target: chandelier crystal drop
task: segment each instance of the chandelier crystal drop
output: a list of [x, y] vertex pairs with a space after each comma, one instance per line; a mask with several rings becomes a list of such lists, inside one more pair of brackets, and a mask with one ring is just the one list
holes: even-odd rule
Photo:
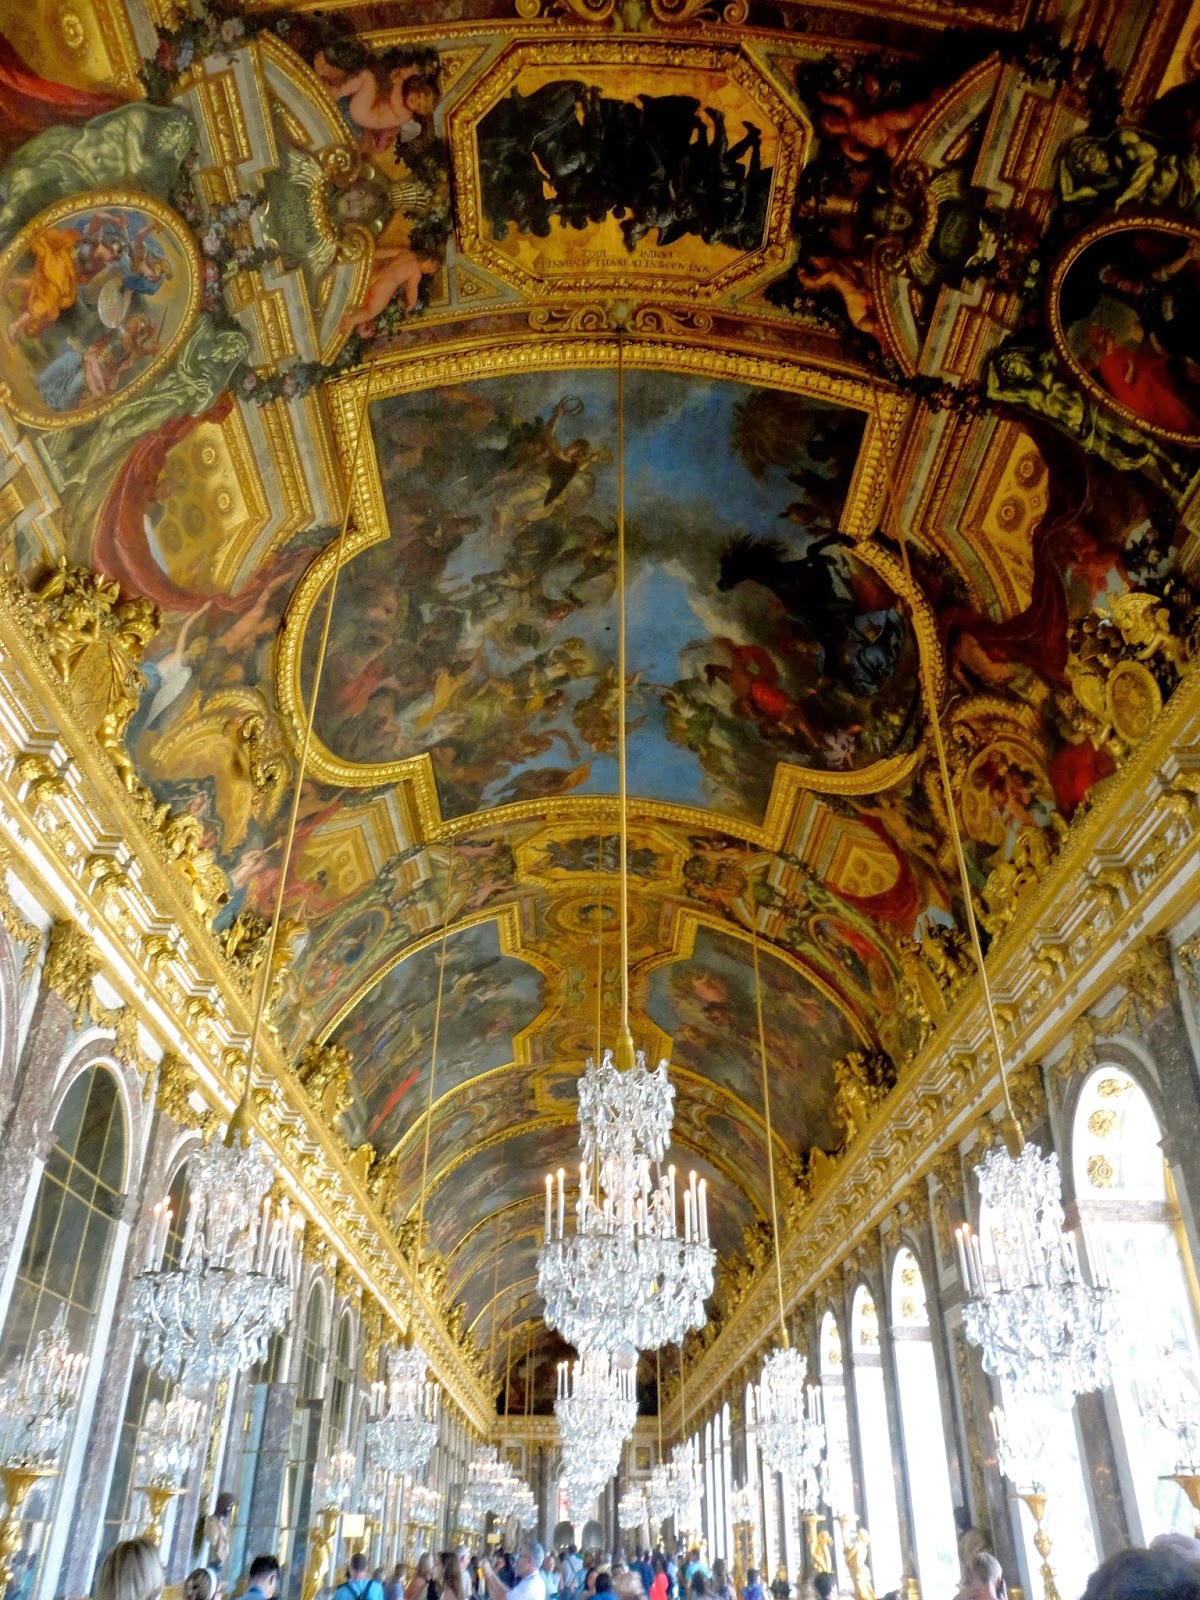
[[276, 1205], [268, 1195], [275, 1175], [270, 1158], [260, 1145], [235, 1139], [203, 1147], [188, 1159], [188, 1213], [178, 1263], [169, 1267], [164, 1261], [173, 1214], [164, 1200], [158, 1204], [143, 1270], [133, 1279], [130, 1314], [141, 1330], [145, 1363], [172, 1378], [182, 1378], [187, 1387], [202, 1391], [264, 1359], [270, 1339], [286, 1325], [291, 1313], [295, 1280], [296, 1235], [302, 1219], [292, 1215], [286, 1198]]
[[1064, 1232], [1058, 1157], [1027, 1143], [1016, 1157], [1002, 1146], [993, 1147], [976, 1168], [984, 1227], [982, 1237], [963, 1227], [957, 1233], [960, 1272], [969, 1296], [963, 1313], [966, 1338], [981, 1348], [984, 1369], [1008, 1385], [1016, 1397], [1069, 1407], [1078, 1395], [1108, 1386], [1112, 1382], [1111, 1339], [1116, 1323], [1116, 1301], [1101, 1254], [1093, 1245], [1089, 1252], [1095, 1283], [1083, 1281], [1074, 1234]]
[[371, 1460], [389, 1472], [424, 1471], [438, 1437], [439, 1386], [428, 1378], [428, 1357], [420, 1345], [414, 1343], [388, 1352], [386, 1381], [376, 1382], [372, 1388], [371, 1415], [367, 1425], [367, 1448]]
[[89, 1358], [71, 1351], [66, 1332], [66, 1312], [63, 1306], [49, 1329], [42, 1330], [25, 1356], [14, 1362], [0, 1382], [0, 1461], [6, 1466], [22, 1466], [45, 1472], [55, 1471], [67, 1441]]

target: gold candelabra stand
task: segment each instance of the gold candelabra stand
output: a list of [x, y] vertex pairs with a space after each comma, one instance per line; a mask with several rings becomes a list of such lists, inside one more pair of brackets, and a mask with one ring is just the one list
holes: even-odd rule
[[1200, 1472], [1177, 1471], [1176, 1473], [1162, 1475], [1166, 1481], [1173, 1481], [1183, 1490], [1196, 1515], [1196, 1536], [1200, 1539]]
[[802, 1512], [801, 1519], [805, 1527], [806, 1545], [811, 1577], [821, 1573], [833, 1572], [833, 1555], [832, 1538], [827, 1529], [822, 1527], [823, 1518], [820, 1512], [810, 1509]]
[[57, 1467], [43, 1467], [19, 1463], [0, 1466], [0, 1478], [8, 1508], [6, 1518], [0, 1529], [0, 1593], [7, 1589], [13, 1578], [13, 1561], [22, 1544], [22, 1512], [26, 1500], [37, 1483], [56, 1474]]
[[166, 1509], [172, 1500], [184, 1492], [181, 1488], [165, 1486], [160, 1484], [138, 1485], [138, 1491], [144, 1495], [148, 1504], [149, 1519], [141, 1536], [161, 1546], [163, 1535], [163, 1522]]
[[1052, 1541], [1045, 1527], [1047, 1496], [1043, 1491], [1018, 1492], [1017, 1498], [1030, 1510], [1035, 1526], [1033, 1544], [1041, 1559], [1040, 1573], [1044, 1588], [1044, 1600], [1061, 1600], [1054, 1574], [1049, 1558], [1052, 1547]]

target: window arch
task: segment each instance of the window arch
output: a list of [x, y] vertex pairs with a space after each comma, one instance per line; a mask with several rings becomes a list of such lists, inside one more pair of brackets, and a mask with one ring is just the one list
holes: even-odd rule
[[[124, 1113], [116, 1079], [104, 1066], [92, 1065], [80, 1072], [67, 1088], [54, 1119], [52, 1145], [41, 1175], [0, 1343], [0, 1370], [25, 1357], [38, 1336], [63, 1312], [71, 1348], [97, 1359], [93, 1346], [117, 1220], [123, 1208], [127, 1147]], [[35, 1489], [26, 1503], [24, 1548], [38, 1580], [62, 1474]]]
[[870, 1534], [870, 1563], [877, 1594], [900, 1588], [902, 1568], [892, 1449], [883, 1376], [880, 1324], [874, 1299], [866, 1285], [859, 1286], [853, 1299], [851, 1317], [853, 1383], [861, 1449], [867, 1524]]
[[1121, 1353], [1115, 1362], [1113, 1394], [1129, 1464], [1133, 1493], [1144, 1541], [1166, 1531], [1193, 1532], [1194, 1514], [1181, 1490], [1160, 1476], [1175, 1471], [1179, 1452], [1176, 1442], [1153, 1418], [1154, 1389], [1162, 1384], [1180, 1386], [1194, 1412], [1200, 1405], [1197, 1385], [1200, 1357], [1192, 1262], [1169, 1170], [1161, 1148], [1161, 1129], [1148, 1095], [1129, 1072], [1114, 1065], [1102, 1065], [1084, 1082], [1076, 1108], [1072, 1131], [1072, 1164], [1080, 1213], [1089, 1240], [1100, 1249], [1122, 1304], [1153, 1308], [1153, 1318], [1128, 1314], [1120, 1320]]
[[923, 1594], [950, 1593], [959, 1577], [952, 1492], [944, 1439], [946, 1421], [941, 1404], [924, 1281], [917, 1257], [906, 1245], [897, 1251], [891, 1278], [891, 1325], [904, 1452], [914, 1525], [913, 1534], [919, 1581]]

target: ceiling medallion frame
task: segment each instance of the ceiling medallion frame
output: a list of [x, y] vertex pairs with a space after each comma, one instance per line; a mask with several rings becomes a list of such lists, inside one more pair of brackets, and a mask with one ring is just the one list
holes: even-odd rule
[[[889, 551], [871, 541], [882, 502], [886, 449], [893, 447], [911, 405], [903, 396], [879, 393], [862, 376], [733, 349], [703, 348], [648, 335], [629, 343], [628, 368], [728, 380], [805, 396], [866, 412], [864, 432], [842, 519], [842, 530], [855, 540], [853, 555], [874, 569], [907, 605], [924, 667], [921, 675], [941, 692], [946, 674], [934, 613]], [[449, 818], [443, 817], [432, 762], [427, 752], [380, 763], [360, 764], [338, 757], [314, 733], [309, 765], [316, 780], [352, 789], [402, 784], [414, 840], [428, 843], [527, 820], [617, 825], [619, 804], [615, 795], [524, 800]], [[537, 371], [616, 369], [617, 342], [615, 338], [530, 336], [518, 341], [466, 342], [400, 357], [375, 370], [373, 399]], [[637, 801], [638, 823], [675, 822], [767, 846], [781, 838], [798, 796], [805, 792], [847, 795], [882, 792], [906, 780], [922, 760], [923, 741], [914, 749], [854, 771], [824, 771], [778, 762], [762, 821], [756, 824], [703, 807], [665, 801]], [[330, 385], [329, 401], [343, 474], [352, 481], [354, 530], [348, 538], [344, 565], [390, 536], [379, 464], [370, 432], [364, 437], [357, 463], [352, 462], [354, 426], [366, 377], [358, 373]], [[275, 689], [286, 736], [294, 748], [302, 725], [301, 656], [305, 632], [334, 569], [332, 551], [318, 555], [298, 583], [287, 608], [275, 660]]]
[[[461, 254], [532, 300], [576, 300], [600, 295], [649, 294], [664, 302], [709, 303], [780, 271], [791, 248], [791, 220], [797, 182], [812, 141], [811, 129], [756, 62], [737, 45], [650, 38], [597, 39], [592, 33], [565, 37], [559, 24], [552, 39], [515, 43], [476, 87], [452, 108], [447, 121], [458, 218], [458, 243]], [[572, 271], [541, 273], [524, 268], [488, 236], [482, 200], [477, 132], [482, 119], [515, 87], [523, 72], [557, 66], [570, 75], [610, 71], [658, 73], [706, 72], [736, 84], [760, 112], [778, 141], [762, 244], [705, 277], [667, 271], [655, 261], [623, 270], [588, 273]]]

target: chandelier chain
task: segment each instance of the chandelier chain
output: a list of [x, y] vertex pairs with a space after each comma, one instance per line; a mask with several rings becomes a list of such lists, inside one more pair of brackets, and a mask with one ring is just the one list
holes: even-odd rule
[[[959, 878], [972, 954], [978, 970], [983, 998], [1002, 1088], [1008, 1126], [1018, 1150], [1023, 1138], [1012, 1100], [1001, 1036], [979, 932], [968, 868], [961, 837], [932, 667], [926, 652], [918, 650], [919, 666], [929, 710], [929, 719]], [[909, 591], [913, 593], [914, 583], [909, 553], [906, 522], [901, 512], [891, 452], [883, 427], [878, 391], [873, 392], [873, 410], [883, 458], [887, 496]]]
[[448, 849], [440, 946], [440, 954], [431, 1044], [430, 1072], [425, 1117], [421, 1178], [418, 1202], [417, 1225], [411, 1281], [410, 1318], [411, 1323], [422, 1254], [424, 1217], [431, 1132], [444, 986], [446, 947], [451, 911], [451, 893], [455, 857], [454, 852], [455, 846], [453, 838]]
[[785, 1316], [780, 1234], [778, 1216], [770, 1098], [768, 1061], [765, 1038], [757, 926], [757, 906], [752, 897], [751, 916], [751, 936], [757, 1029], [760, 1055], [768, 1162], [771, 1219], [781, 1341], [784, 1349], [788, 1349], [789, 1339]]
[[627, 789], [626, 624], [625, 429], [624, 406], [624, 338], [618, 335], [617, 346], [617, 580], [618, 602], [618, 744], [620, 884], [621, 990], [621, 1030], [617, 1065], [628, 1066], [633, 1062], [621, 1059], [622, 1048], [631, 1056], [629, 1012], [628, 836]]
[[309, 761], [318, 697], [323, 677], [339, 580], [343, 565], [356, 475], [363, 437], [367, 426], [367, 411], [377, 363], [372, 360], [365, 379], [347, 482], [345, 500], [314, 669], [312, 687], [307, 713], [304, 717], [302, 736], [287, 827], [285, 833], [274, 905], [261, 972], [262, 976], [254, 1011], [242, 1098], [231, 1122], [227, 1138], [243, 1131], [244, 1120], [248, 1114], [255, 1065], [266, 1009], [272, 986], [272, 977], [303, 788]]

